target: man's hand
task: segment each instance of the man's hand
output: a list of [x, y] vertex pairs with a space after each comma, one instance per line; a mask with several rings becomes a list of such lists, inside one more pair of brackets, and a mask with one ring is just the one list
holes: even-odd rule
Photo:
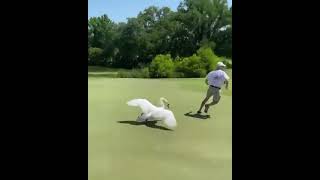
[[228, 85], [229, 83], [227, 79], [225, 82], [225, 87], [228, 91]]

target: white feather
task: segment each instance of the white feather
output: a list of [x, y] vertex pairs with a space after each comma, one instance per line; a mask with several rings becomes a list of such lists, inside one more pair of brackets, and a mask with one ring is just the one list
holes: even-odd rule
[[150, 103], [148, 100], [144, 99], [134, 99], [126, 103], [130, 106], [136, 106], [140, 107], [143, 113], [142, 115], [138, 117], [137, 121], [139, 122], [143, 122], [147, 120], [150, 121], [163, 121], [165, 125], [169, 127], [169, 128], [173, 128], [177, 127], [176, 119], [175, 119], [174, 115], [171, 110], [166, 109], [162, 106], [163, 107], [157, 107]]
[[127, 105], [132, 106], [137, 106], [141, 108], [142, 112], [146, 114], [150, 112], [155, 110], [157, 107], [150, 103], [148, 100], [144, 99], [134, 99], [132, 100], [127, 102]]

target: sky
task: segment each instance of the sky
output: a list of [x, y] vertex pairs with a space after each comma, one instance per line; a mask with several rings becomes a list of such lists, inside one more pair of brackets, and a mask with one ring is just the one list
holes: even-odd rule
[[[88, 0], [88, 16], [91, 17], [96, 16], [100, 16], [104, 14], [107, 14], [109, 18], [113, 21], [118, 22], [126, 22], [127, 17], [136, 17], [140, 11], [142, 11], [146, 8], [153, 5], [154, 6], [162, 7], [165, 6], [169, 7], [172, 10], [176, 11], [177, 8], [181, 0]], [[229, 2], [228, 3], [229, 8], [232, 4], [232, 0], [227, 0]]]

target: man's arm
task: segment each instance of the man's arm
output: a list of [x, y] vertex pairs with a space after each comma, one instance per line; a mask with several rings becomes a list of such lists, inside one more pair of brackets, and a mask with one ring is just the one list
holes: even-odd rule
[[228, 89], [229, 79], [230, 79], [228, 75], [224, 72], [225, 80], [224, 84], [225, 82], [225, 88]]
[[209, 85], [208, 82], [208, 78], [206, 76], [205, 82], [208, 86]]
[[227, 80], [225, 80], [225, 88], [228, 89], [228, 87], [229, 81]]

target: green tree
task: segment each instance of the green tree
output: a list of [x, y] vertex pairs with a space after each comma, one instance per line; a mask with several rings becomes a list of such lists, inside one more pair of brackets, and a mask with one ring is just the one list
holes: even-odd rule
[[119, 67], [130, 68], [136, 67], [139, 63], [139, 59], [141, 61], [140, 57], [142, 49], [144, 49], [143, 45], [146, 43], [144, 41], [145, 37], [145, 33], [142, 25], [138, 18], [129, 18], [127, 24], [123, 26], [116, 44], [117, 44], [119, 51], [115, 64], [115, 65]]
[[190, 39], [190, 41], [188, 42], [192, 52], [194, 52], [205, 42], [209, 42], [209, 44], [214, 44], [215, 48], [220, 46], [220, 42], [217, 44], [218, 40], [222, 41], [224, 40], [219, 39], [219, 34], [223, 28], [231, 24], [231, 15], [229, 10], [227, 6], [227, 0], [185, 0], [181, 2], [178, 8], [178, 13], [177, 18], [183, 25], [187, 30], [184, 34], [184, 39]]
[[172, 11], [167, 7], [162, 8], [151, 6], [140, 12], [136, 18], [128, 18], [127, 23], [114, 23], [105, 15], [98, 17], [93, 17], [88, 20], [88, 48], [99, 48], [103, 50], [103, 65], [112, 67], [131, 68], [145, 67], [150, 64], [155, 57], [159, 54], [170, 54], [175, 59], [178, 57], [189, 57], [196, 53], [200, 56], [201, 60], [207, 62], [204, 69], [207, 71], [212, 68], [208, 63], [212, 58], [207, 57], [215, 56], [206, 51], [202, 52], [206, 55], [200, 55], [198, 51], [200, 47], [211, 48], [217, 55], [232, 59], [232, 8], [228, 9], [226, 0], [183, 0], [180, 4], [176, 12]]
[[[115, 53], [115, 49], [114, 42], [116, 35], [116, 25], [109, 19], [107, 15], [103, 15], [99, 17], [93, 17], [89, 19], [88, 24], [88, 41], [89, 47], [93, 47], [102, 49], [103, 50], [103, 54], [106, 60], [112, 60]], [[110, 61], [109, 64], [111, 63]]]

